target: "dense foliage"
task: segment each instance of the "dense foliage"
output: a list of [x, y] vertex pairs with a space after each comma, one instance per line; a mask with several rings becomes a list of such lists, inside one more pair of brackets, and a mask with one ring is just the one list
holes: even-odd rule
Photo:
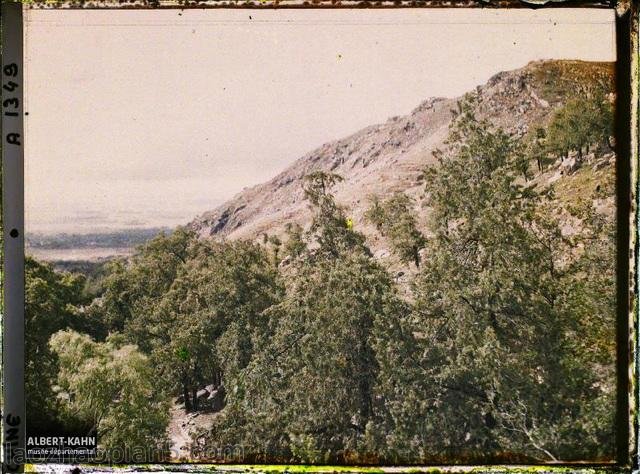
[[125, 453], [135, 447], [148, 449], [147, 460], [163, 460], [166, 454], [162, 435], [168, 423], [168, 395], [157, 390], [154, 383], [154, 370], [148, 358], [132, 345], [126, 344], [120, 335], [112, 335], [103, 343], [95, 342], [88, 336], [69, 330], [58, 332], [51, 338], [50, 345], [53, 352], [58, 355], [60, 369], [58, 373], [58, 390], [64, 394], [61, 409], [63, 416], [78, 417], [91, 425], [90, 432], [99, 434], [101, 446], [107, 451], [107, 460], [123, 460]]
[[[237, 461], [328, 463], [396, 463], [610, 459], [614, 454], [615, 344], [615, 230], [612, 217], [594, 204], [600, 198], [612, 198], [614, 190], [598, 188], [598, 194], [568, 205], [559, 201], [551, 185], [535, 179], [556, 157], [610, 145], [611, 104], [601, 96], [585, 102], [569, 102], [530, 136], [517, 138], [475, 116], [472, 96], [461, 103], [445, 149], [436, 152], [437, 164], [423, 171], [424, 196], [419, 203], [400, 192], [385, 199], [373, 197], [367, 215], [402, 265], [411, 267], [411, 280], [403, 288], [373, 255], [366, 239], [331, 193], [340, 176], [317, 171], [306, 176], [304, 192], [314, 215], [307, 229], [292, 223], [284, 236], [266, 236], [259, 242], [205, 240], [185, 228], [155, 237], [129, 259], [114, 261], [88, 293], [81, 276], [54, 272], [49, 266], [29, 261], [27, 280], [29, 413], [32, 427], [36, 421], [97, 430], [102, 447], [164, 445], [171, 403], [181, 404], [185, 411], [217, 411], [209, 430], [194, 434], [194, 446], [217, 460], [230, 460], [218, 454], [228, 446], [242, 447]], [[207, 394], [224, 393], [224, 403], [215, 405], [200, 394], [205, 386]], [[419, 222], [416, 205], [429, 207], [428, 221]]]
[[411, 199], [404, 193], [396, 193], [382, 203], [376, 195], [371, 198], [371, 206], [364, 215], [384, 235], [389, 238], [392, 248], [404, 263], [413, 262], [418, 269], [420, 265], [420, 250], [425, 246], [426, 240], [417, 227], [416, 218], [413, 211]]
[[566, 104], [555, 113], [548, 128], [549, 130], [547, 144], [548, 151], [561, 156], [566, 155], [571, 151], [576, 151], [581, 159], [584, 150], [588, 152], [591, 145], [604, 143], [612, 149], [611, 137], [613, 128], [613, 107], [608, 97], [601, 92], [590, 97], [584, 98], [575, 98], [568, 100]]
[[84, 318], [80, 317], [79, 307], [85, 302], [78, 297], [82, 292], [83, 278], [78, 275], [56, 273], [50, 266], [36, 262], [28, 257], [25, 262], [25, 332], [27, 336], [25, 342], [25, 382], [28, 395], [26, 399], [26, 409], [28, 414], [39, 414], [27, 418], [28, 429], [44, 433], [60, 429], [60, 420], [57, 416], [56, 396], [53, 389], [58, 368], [57, 358], [49, 346], [49, 338], [56, 332], [65, 328], [74, 328], [78, 329], [84, 325]]

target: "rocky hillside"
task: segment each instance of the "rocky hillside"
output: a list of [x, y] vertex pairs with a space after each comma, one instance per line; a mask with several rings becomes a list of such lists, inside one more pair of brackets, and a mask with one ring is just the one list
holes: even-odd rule
[[[363, 232], [371, 239], [374, 250], [379, 250], [374, 229], [364, 222], [363, 215], [368, 206], [368, 198], [372, 193], [383, 197], [399, 190], [418, 198], [424, 191], [420, 178], [421, 172], [426, 165], [434, 162], [432, 151], [444, 147], [450, 123], [457, 112], [459, 98], [430, 98], [417, 107], [408, 115], [390, 118], [386, 123], [370, 126], [348, 137], [326, 144], [302, 157], [281, 173], [267, 182], [243, 191], [227, 202], [195, 219], [189, 226], [203, 236], [252, 239], [268, 234], [281, 234], [287, 222], [297, 222], [304, 225], [310, 220], [310, 211], [303, 195], [302, 180], [305, 175], [316, 170], [332, 171], [341, 175], [345, 180], [334, 189], [337, 202], [345, 206], [357, 229]], [[583, 94], [596, 85], [612, 88], [613, 64], [576, 61], [554, 61], [535, 61], [520, 69], [496, 74], [485, 84], [470, 92], [476, 96], [476, 114], [513, 134], [522, 136], [535, 126], [544, 125], [551, 117], [553, 111], [564, 104], [569, 97]], [[558, 176], [568, 174], [556, 167], [548, 172], [556, 181]], [[417, 205], [418, 212], [423, 213], [427, 211]]]

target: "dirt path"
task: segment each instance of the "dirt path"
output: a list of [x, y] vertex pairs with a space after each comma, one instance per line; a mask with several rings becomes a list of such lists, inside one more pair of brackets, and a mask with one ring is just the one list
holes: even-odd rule
[[189, 460], [189, 446], [191, 442], [191, 432], [206, 429], [211, 425], [212, 420], [216, 417], [217, 413], [202, 413], [198, 412], [192, 413], [185, 413], [183, 404], [174, 403], [170, 410], [170, 421], [167, 430], [167, 434], [171, 442], [171, 460]]

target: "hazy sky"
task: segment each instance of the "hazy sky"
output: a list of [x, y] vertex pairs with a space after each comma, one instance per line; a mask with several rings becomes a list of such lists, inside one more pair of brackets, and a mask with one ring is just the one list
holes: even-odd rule
[[555, 58], [615, 61], [613, 11], [607, 10], [355, 10], [214, 10], [66, 11], [28, 10], [26, 32], [26, 189], [26, 229], [55, 232], [185, 223], [246, 187], [267, 180], [303, 154], [320, 145], [396, 115], [406, 114], [430, 96], [456, 97], [482, 83], [499, 71], [521, 67], [532, 60]]

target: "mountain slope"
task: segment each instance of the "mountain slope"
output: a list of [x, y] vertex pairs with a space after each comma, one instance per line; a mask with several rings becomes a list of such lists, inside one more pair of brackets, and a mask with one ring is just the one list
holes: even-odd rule
[[[302, 157], [281, 173], [269, 181], [245, 190], [214, 210], [204, 213], [188, 225], [200, 235], [238, 239], [254, 239], [264, 234], [281, 234], [289, 221], [304, 225], [310, 221], [310, 211], [304, 198], [302, 182], [305, 175], [316, 170], [330, 171], [341, 175], [345, 179], [333, 189], [337, 202], [346, 208], [356, 227], [371, 239], [375, 250], [377, 238], [372, 227], [364, 222], [363, 215], [368, 205], [368, 195], [387, 196], [397, 190], [418, 198], [424, 190], [419, 177], [424, 167], [434, 162], [433, 151], [444, 147], [451, 121], [456, 113], [458, 99], [432, 98], [422, 103], [408, 115], [389, 119], [386, 123], [370, 126], [348, 137], [326, 144]], [[470, 93], [476, 97], [476, 114], [520, 137], [533, 127], [546, 124], [554, 110], [564, 104], [568, 98], [586, 93], [596, 85], [612, 91], [613, 63], [553, 60], [532, 62], [520, 69], [496, 74], [485, 84]], [[416, 209], [422, 214], [427, 211], [418, 205]]]

